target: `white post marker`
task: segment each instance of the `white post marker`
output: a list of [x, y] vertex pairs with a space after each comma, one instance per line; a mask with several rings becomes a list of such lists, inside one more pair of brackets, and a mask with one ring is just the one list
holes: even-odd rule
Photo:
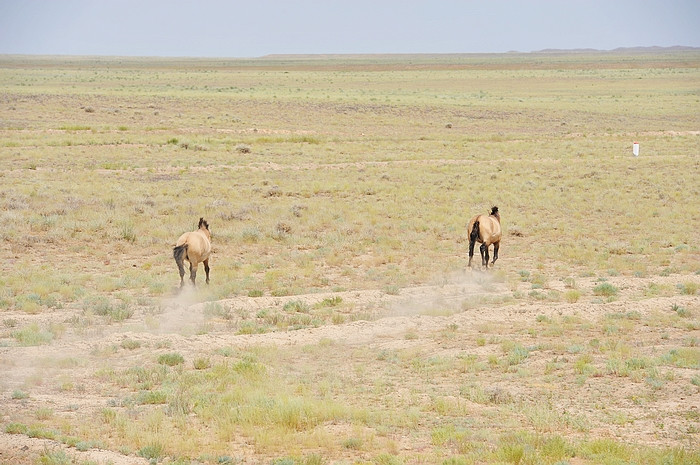
[[634, 142], [633, 145], [633, 155], [636, 156], [634, 157], [639, 156], [639, 144], [638, 142]]

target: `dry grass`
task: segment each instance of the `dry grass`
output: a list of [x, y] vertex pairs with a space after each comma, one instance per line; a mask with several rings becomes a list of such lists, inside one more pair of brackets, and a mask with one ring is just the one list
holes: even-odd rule
[[[154, 461], [236, 463], [253, 458], [274, 463], [693, 463], [697, 461], [699, 235], [692, 213], [700, 211], [698, 173], [698, 53], [668, 55], [511, 57], [378, 58], [235, 62], [144, 60], [103, 61], [0, 57], [0, 257], [7, 270], [0, 277], [2, 365], [12, 374], [3, 386], [4, 431], [25, 437], [46, 438], [80, 450], [100, 447]], [[494, 205], [503, 212], [504, 240], [496, 273], [476, 280], [479, 293], [451, 301], [434, 298], [405, 305], [402, 291], [429, 284], [439, 289], [466, 265], [465, 221]], [[193, 229], [201, 215], [210, 222], [213, 238], [211, 285], [180, 295], [171, 246], [180, 233]], [[74, 363], [35, 363], [46, 349], [69, 352]], [[347, 339], [365, 327], [378, 332], [360, 343]], [[43, 462], [71, 463], [71, 457], [44, 454]], [[641, 157], [632, 157], [632, 141], [640, 142]], [[59, 398], [59, 407], [47, 407], [42, 398]]]

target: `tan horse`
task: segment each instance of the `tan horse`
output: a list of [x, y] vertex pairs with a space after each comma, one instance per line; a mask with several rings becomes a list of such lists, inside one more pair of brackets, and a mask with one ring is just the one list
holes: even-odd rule
[[477, 241], [481, 243], [480, 250], [482, 261], [482, 266], [488, 269], [489, 253], [488, 247], [493, 243], [494, 249], [494, 255], [492, 265], [493, 266], [498, 258], [498, 254], [502, 232], [500, 222], [500, 215], [498, 211], [498, 207], [494, 206], [491, 211], [491, 215], [477, 215], [471, 219], [468, 226], [469, 248], [469, 259], [468, 266], [471, 267], [474, 246]]
[[195, 286], [196, 275], [199, 262], [203, 262], [206, 275], [206, 283], [210, 284], [209, 273], [210, 269], [208, 260], [211, 252], [211, 237], [208, 223], [200, 217], [198, 231], [188, 232], [181, 235], [173, 249], [173, 255], [179, 269], [181, 280], [180, 288], [184, 286], [184, 259], [190, 263], [190, 279]]

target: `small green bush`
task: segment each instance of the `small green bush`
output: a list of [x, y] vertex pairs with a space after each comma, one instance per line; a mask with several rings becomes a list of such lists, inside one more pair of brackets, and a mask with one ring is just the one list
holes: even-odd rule
[[144, 405], [144, 404], [155, 405], [159, 404], [163, 404], [167, 402], [167, 396], [165, 392], [159, 391], [142, 391], [136, 396], [137, 403]]
[[693, 295], [697, 294], [698, 288], [698, 284], [694, 282], [684, 282], [686, 283], [682, 283], [678, 284], [678, 288], [681, 294], [686, 295]]
[[616, 296], [619, 290], [618, 288], [613, 285], [609, 283], [602, 283], [598, 285], [593, 289], [595, 295], [599, 296], [610, 297]]
[[139, 449], [138, 455], [144, 458], [151, 460], [156, 460], [160, 459], [163, 455], [164, 449], [161, 444], [150, 444]]
[[184, 363], [184, 357], [178, 353], [169, 353], [167, 354], [163, 354], [158, 357], [158, 363], [164, 365], [170, 366], [174, 366], [179, 365]]
[[28, 394], [25, 392], [20, 390], [16, 390], [14, 391], [13, 392], [11, 398], [15, 400], [19, 400], [28, 398]]
[[14, 423], [9, 423], [5, 428], [5, 432], [8, 434], [27, 434], [28, 430], [28, 428], [25, 424], [13, 422]]
[[42, 329], [35, 323], [33, 323], [25, 327], [12, 333], [12, 337], [22, 346], [36, 346], [48, 344], [53, 340], [54, 336], [52, 332]]
[[137, 349], [141, 347], [141, 342], [139, 341], [134, 340], [130, 339], [124, 339], [120, 345], [123, 349], [133, 350]]
[[569, 289], [564, 293], [564, 297], [567, 302], [570, 303], [575, 303], [579, 300], [581, 296], [581, 292], [575, 289]]
[[309, 305], [303, 301], [299, 300], [288, 301], [283, 307], [283, 311], [288, 312], [309, 313], [310, 309]]
[[211, 367], [211, 362], [209, 358], [198, 358], [193, 361], [193, 366], [196, 370], [200, 370], [207, 369]]
[[72, 459], [63, 451], [46, 451], [39, 456], [38, 461], [39, 465], [72, 465], [73, 463]]

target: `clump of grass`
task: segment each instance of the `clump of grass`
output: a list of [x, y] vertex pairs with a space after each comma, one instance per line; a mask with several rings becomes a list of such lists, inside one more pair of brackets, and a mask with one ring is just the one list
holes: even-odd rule
[[149, 460], [153, 460], [157, 461], [163, 456], [164, 452], [164, 446], [159, 443], [153, 443], [155, 444], [150, 444], [143, 447], [138, 451], [138, 455]]
[[135, 232], [133, 223], [129, 222], [123, 222], [120, 228], [120, 233], [119, 237], [124, 240], [130, 243], [136, 243], [137, 236]]
[[529, 354], [529, 350], [523, 346], [519, 343], [515, 343], [511, 341], [504, 341], [502, 344], [502, 350], [507, 354], [506, 361], [506, 365], [510, 366], [517, 365], [521, 363], [528, 358]]
[[11, 398], [15, 400], [20, 400], [28, 398], [29, 396], [27, 393], [21, 390], [16, 390], [12, 392]]
[[585, 375], [589, 375], [591, 374], [596, 370], [592, 364], [593, 360], [591, 356], [587, 354], [583, 355], [579, 356], [576, 360], [574, 364], [574, 369], [578, 374]]
[[22, 423], [14, 422], [10, 422], [12, 423], [7, 424], [5, 428], [5, 432], [8, 434], [27, 434], [28, 430], [29, 430], [28, 426]]
[[137, 349], [141, 347], [141, 343], [142, 342], [131, 339], [126, 339], [121, 342], [120, 346], [125, 349], [129, 350], [133, 350]]
[[360, 450], [362, 446], [362, 440], [358, 438], [349, 438], [342, 441], [342, 446], [347, 449], [352, 450]]
[[610, 283], [604, 282], [594, 287], [593, 291], [596, 296], [601, 296], [610, 298], [616, 296], [619, 290], [619, 289]]
[[45, 451], [39, 456], [37, 464], [41, 465], [73, 465], [74, 461], [67, 455], [65, 451], [59, 450], [53, 451]]
[[40, 328], [38, 324], [32, 323], [16, 331], [12, 332], [12, 337], [22, 346], [36, 346], [48, 344], [54, 339], [54, 333]]
[[174, 366], [179, 365], [184, 363], [184, 358], [181, 354], [177, 353], [166, 353], [168, 354], [163, 354], [158, 357], [158, 363], [164, 365], [170, 366]]
[[204, 315], [211, 317], [218, 317], [226, 320], [230, 320], [234, 318], [234, 315], [230, 308], [225, 307], [217, 302], [210, 302], [205, 305], [204, 310]]
[[700, 369], [700, 349], [695, 347], [686, 348], [672, 349], [666, 354], [660, 357], [662, 362], [682, 368], [689, 368]]
[[310, 309], [309, 305], [305, 302], [301, 300], [293, 300], [284, 304], [283, 309], [285, 312], [292, 313], [296, 312], [301, 313], [309, 313]]
[[198, 358], [193, 361], [193, 367], [197, 370], [202, 370], [207, 369], [211, 367], [211, 360], [208, 358]]
[[36, 418], [39, 420], [45, 420], [49, 419], [54, 416], [53, 415], [54, 413], [52, 409], [42, 407], [38, 409], [37, 409], [35, 413]]
[[570, 303], [575, 303], [579, 300], [581, 296], [581, 292], [579, 290], [575, 289], [569, 289], [564, 293], [564, 297], [567, 302]]
[[245, 228], [241, 233], [241, 238], [243, 242], [248, 243], [255, 243], [259, 242], [262, 237], [261, 231], [256, 227]]
[[692, 314], [690, 311], [683, 307], [678, 306], [677, 304], [673, 304], [672, 307], [672, 311], [674, 311], [679, 317], [683, 318], [687, 318], [691, 316]]
[[161, 404], [165, 404], [167, 401], [167, 394], [162, 391], [141, 391], [136, 398], [136, 402], [139, 404], [148, 404], [152, 405]]
[[698, 284], [694, 282], [686, 282], [684, 283], [680, 283], [678, 284], [678, 288], [681, 294], [686, 295], [693, 295], [697, 294], [698, 288]]
[[115, 304], [104, 296], [88, 297], [83, 303], [84, 310], [91, 312], [96, 315], [106, 317], [113, 322], [121, 322], [133, 316], [134, 310], [130, 308], [126, 302]]
[[251, 148], [249, 145], [245, 144], [238, 144], [235, 148], [236, 152], [246, 154], [251, 152]]
[[399, 295], [400, 291], [400, 287], [397, 285], [392, 284], [390, 285], [385, 286], [384, 291], [386, 294], [391, 295]]
[[343, 299], [339, 296], [335, 296], [333, 297], [327, 298], [325, 299], [321, 302], [319, 304], [320, 307], [335, 307], [339, 305], [343, 302]]

